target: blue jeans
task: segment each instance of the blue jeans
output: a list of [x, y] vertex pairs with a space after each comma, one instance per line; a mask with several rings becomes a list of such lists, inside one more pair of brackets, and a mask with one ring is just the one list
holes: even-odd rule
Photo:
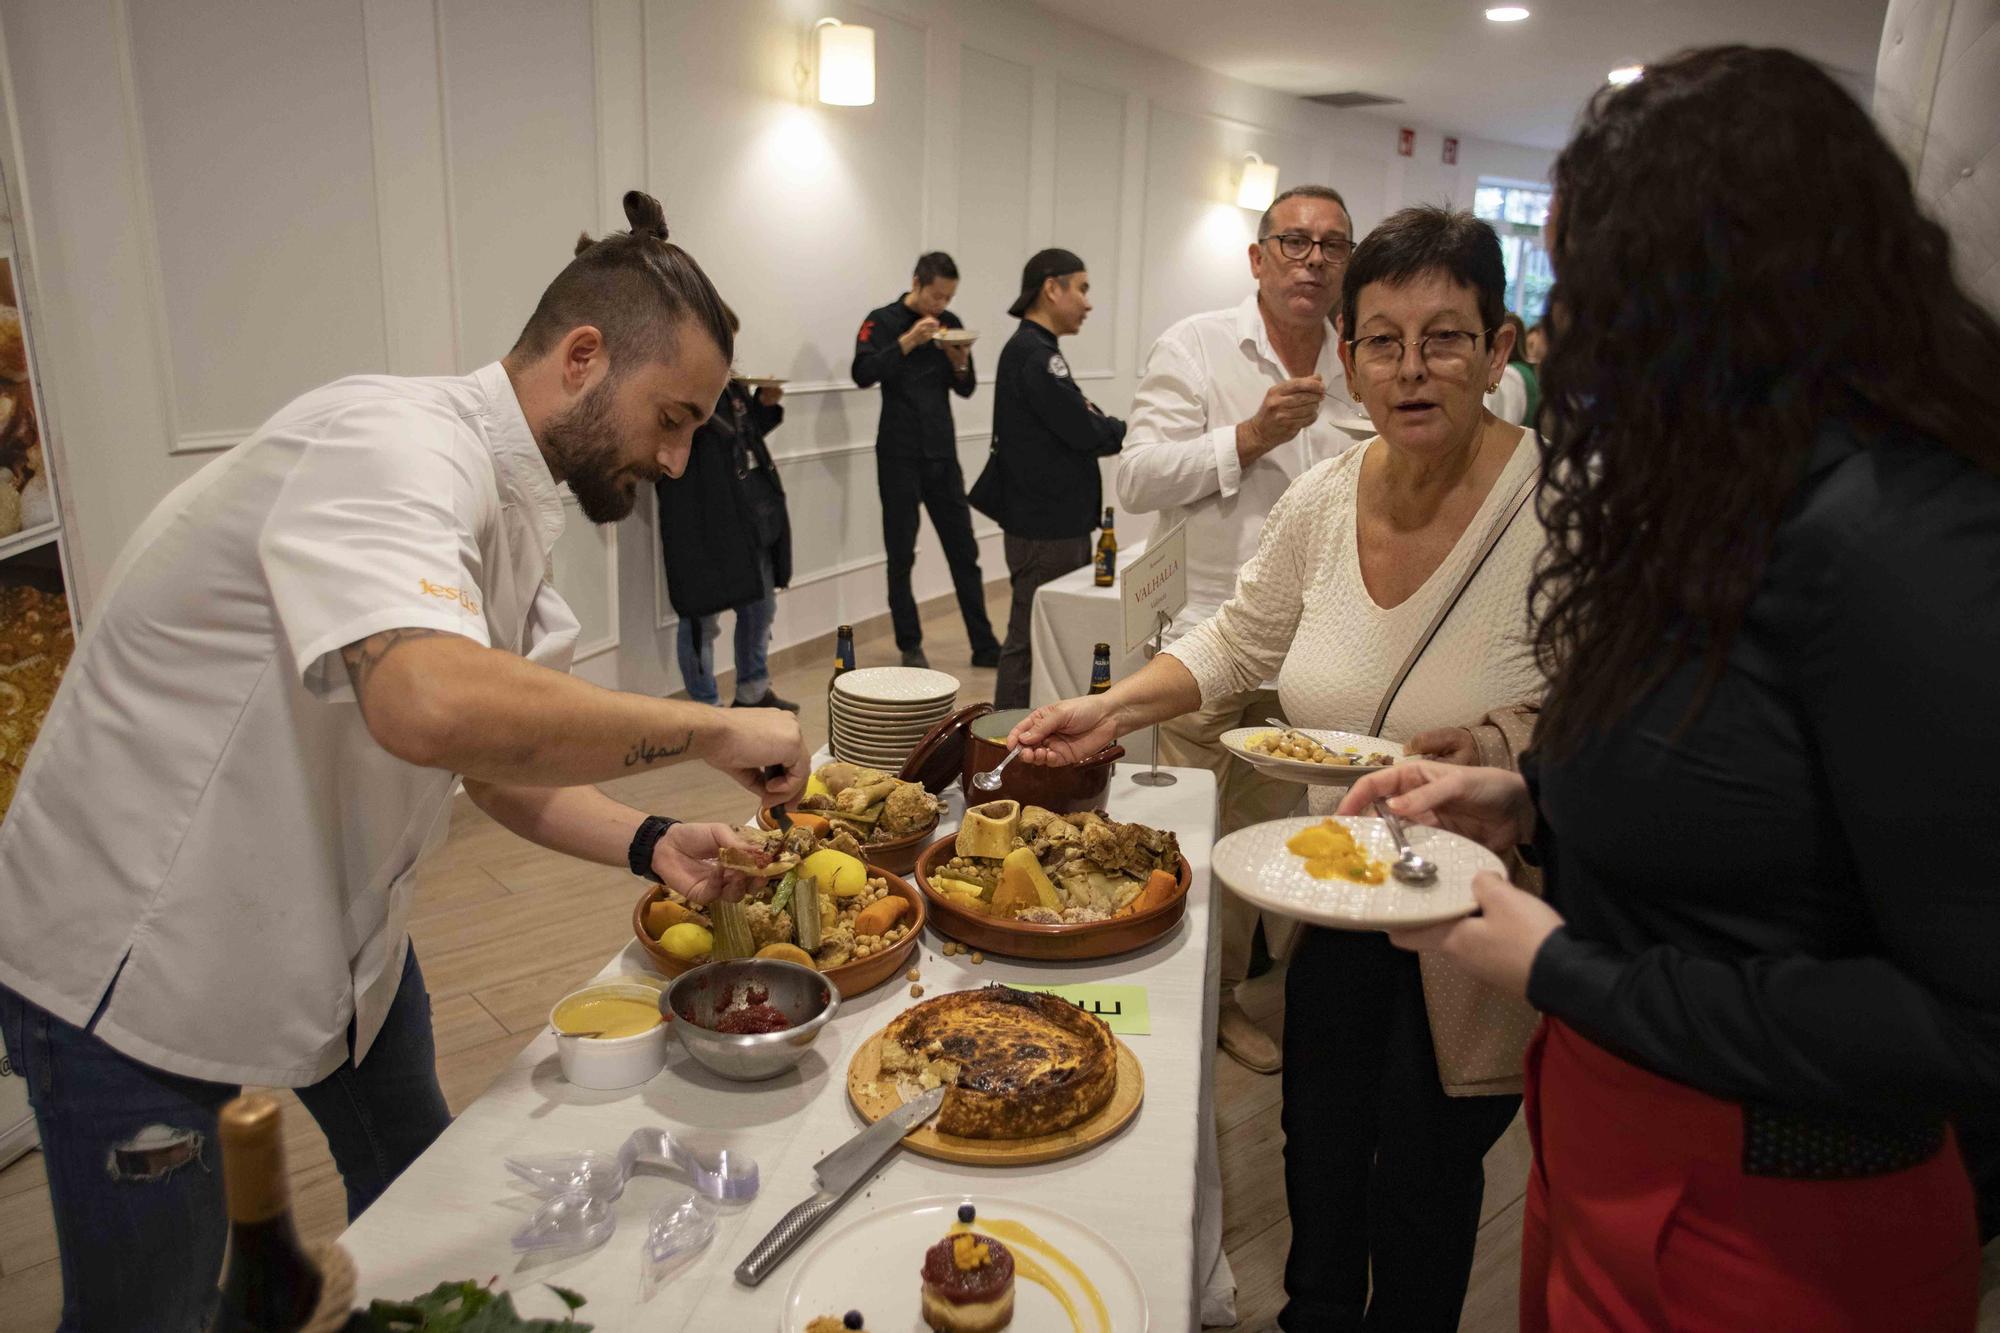
[[[60, 1333], [147, 1329], [177, 1332], [204, 1328], [217, 1287], [228, 1233], [217, 1132], [218, 1111], [240, 1088], [167, 1073], [140, 1063], [0, 987], [0, 1032], [15, 1070], [26, 1079], [39, 1127], [59, 1247], [64, 1294]], [[451, 1119], [436, 1078], [429, 1001], [412, 948], [385, 1024], [360, 1067], [350, 1063], [297, 1094], [325, 1134], [346, 1188], [349, 1221], [358, 1216], [443, 1130]]]
[[[736, 678], [734, 697], [737, 703], [754, 704], [770, 691], [767, 651], [776, 608], [775, 590], [771, 588], [769, 564], [766, 556], [765, 593], [760, 600], [733, 607]], [[692, 701], [713, 706], [720, 702], [713, 666], [713, 642], [719, 636], [720, 613], [703, 617], [682, 617], [677, 630], [677, 658], [684, 684]]]

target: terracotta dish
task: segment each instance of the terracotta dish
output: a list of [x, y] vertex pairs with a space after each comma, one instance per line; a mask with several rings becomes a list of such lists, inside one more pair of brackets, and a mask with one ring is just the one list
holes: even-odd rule
[[[927, 896], [898, 875], [871, 863], [867, 874], [884, 879], [889, 892], [912, 903], [915, 916], [903, 938], [885, 951], [825, 970], [822, 975], [832, 983], [843, 998], [854, 997], [901, 973], [923, 932], [928, 915]], [[654, 965], [669, 977], [677, 977], [706, 962], [685, 960], [668, 953], [645, 931], [644, 918], [647, 907], [665, 895], [663, 886], [653, 886], [636, 902], [632, 919], [634, 933]]]
[[[914, 869], [918, 855], [937, 828], [938, 819], [933, 819], [928, 827], [889, 841], [862, 844], [862, 851], [871, 864], [899, 874], [908, 874]], [[770, 830], [779, 827], [770, 808], [759, 810], [756, 822], [758, 828]]]
[[907, 781], [920, 782], [936, 794], [955, 781], [972, 804], [1005, 798], [1063, 813], [1102, 808], [1115, 763], [1126, 755], [1122, 746], [1112, 744], [1077, 766], [1045, 767], [1016, 761], [1001, 774], [1001, 788], [992, 792], [974, 792], [970, 785], [972, 775], [995, 768], [1007, 753], [1006, 736], [1031, 709], [995, 711], [990, 704], [978, 704], [958, 712], [932, 729], [913, 752], [899, 775]]
[[1164, 905], [1128, 916], [1078, 924], [1040, 924], [987, 915], [958, 906], [931, 888], [927, 878], [940, 864], [955, 855], [955, 835], [938, 840], [925, 849], [916, 864], [916, 880], [926, 900], [932, 925], [944, 936], [983, 951], [1011, 957], [1045, 960], [1082, 960], [1109, 957], [1134, 950], [1175, 929], [1184, 916], [1192, 870], [1184, 855], [1179, 862], [1178, 893]]

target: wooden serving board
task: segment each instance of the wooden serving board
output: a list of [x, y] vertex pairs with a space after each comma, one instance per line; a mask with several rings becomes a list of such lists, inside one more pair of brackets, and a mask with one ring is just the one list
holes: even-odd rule
[[[923, 1155], [956, 1163], [985, 1166], [1016, 1166], [1050, 1162], [1081, 1153], [1116, 1135], [1134, 1118], [1144, 1097], [1144, 1079], [1140, 1064], [1130, 1048], [1114, 1037], [1117, 1058], [1114, 1094], [1092, 1117], [1057, 1133], [1023, 1139], [975, 1139], [940, 1133], [929, 1123], [904, 1136], [904, 1146]], [[881, 1081], [880, 1063], [883, 1032], [879, 1031], [862, 1044], [850, 1062], [847, 1081], [849, 1098], [865, 1120], [871, 1124], [903, 1104], [894, 1082]]]

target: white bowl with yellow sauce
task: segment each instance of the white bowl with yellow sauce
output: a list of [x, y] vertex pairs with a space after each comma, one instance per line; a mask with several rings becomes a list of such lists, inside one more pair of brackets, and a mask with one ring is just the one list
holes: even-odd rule
[[590, 985], [563, 998], [551, 1011], [550, 1024], [556, 1035], [561, 1070], [570, 1083], [593, 1089], [620, 1089], [643, 1084], [661, 1071], [666, 1061], [668, 1028], [660, 1009], [658, 989], [628, 982], [609, 982]]

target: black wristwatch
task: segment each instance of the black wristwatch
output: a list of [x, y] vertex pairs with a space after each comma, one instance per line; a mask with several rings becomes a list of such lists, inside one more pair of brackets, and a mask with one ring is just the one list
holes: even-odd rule
[[661, 816], [648, 816], [641, 823], [632, 840], [628, 850], [628, 864], [632, 874], [656, 883], [665, 882], [653, 871], [652, 862], [657, 844], [672, 827], [681, 821]]

